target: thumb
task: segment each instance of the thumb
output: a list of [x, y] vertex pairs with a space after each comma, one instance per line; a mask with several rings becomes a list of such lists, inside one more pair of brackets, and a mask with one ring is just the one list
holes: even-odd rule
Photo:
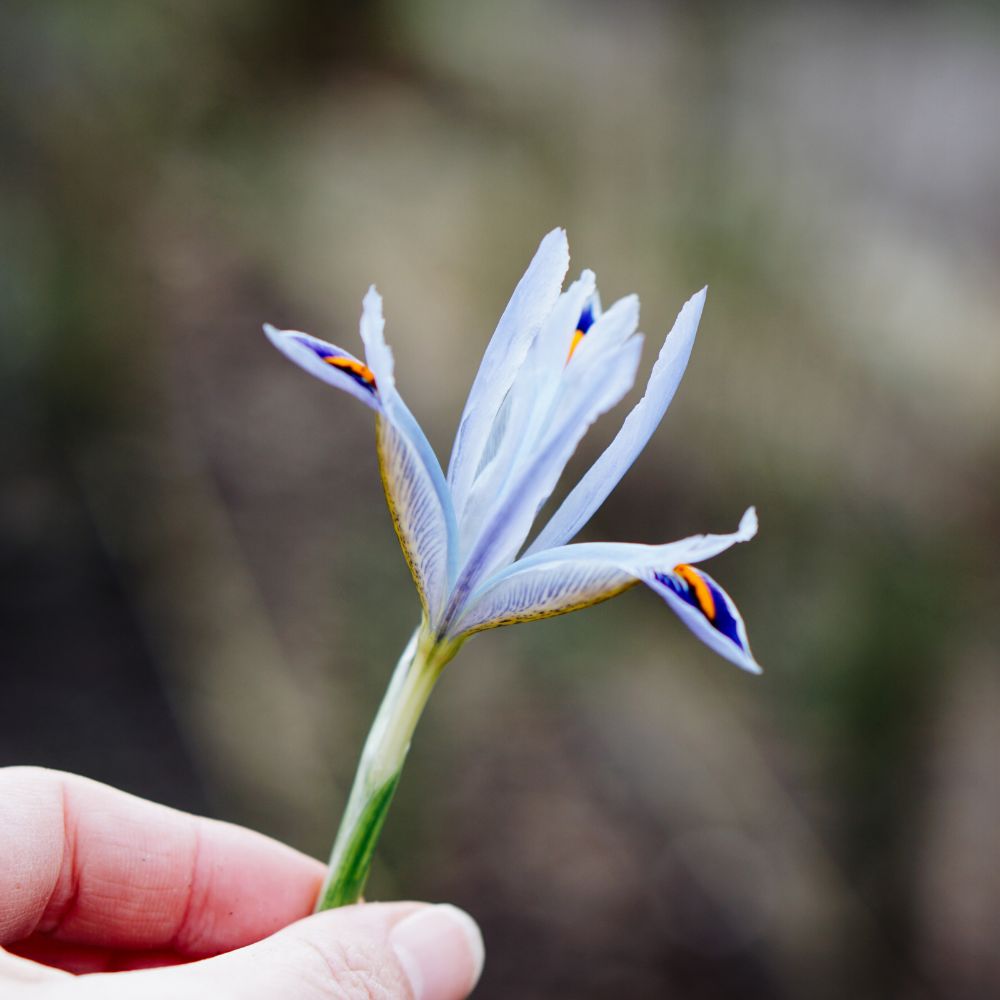
[[66, 998], [112, 1000], [127, 997], [131, 1000], [210, 1000], [277, 1000], [288, 997], [310, 1000], [464, 1000], [477, 983], [485, 955], [478, 925], [464, 912], [448, 904], [391, 903], [359, 905], [321, 913], [298, 922], [259, 943], [220, 956], [181, 966], [135, 972], [84, 976], [76, 980]]

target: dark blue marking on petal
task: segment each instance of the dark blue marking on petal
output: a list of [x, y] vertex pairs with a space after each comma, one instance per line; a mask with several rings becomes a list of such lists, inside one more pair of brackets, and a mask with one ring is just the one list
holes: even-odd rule
[[592, 302], [588, 302], [583, 309], [577, 324], [577, 329], [580, 333], [585, 334], [589, 331], [595, 320], [593, 306]]
[[710, 581], [706, 580], [715, 602], [715, 615], [711, 623], [715, 629], [729, 639], [742, 650], [746, 652], [744, 645], [739, 633], [737, 620], [732, 613], [730, 602], [726, 595]]
[[714, 602], [714, 616], [710, 620], [705, 613], [692, 587], [680, 577], [672, 573], [655, 573], [656, 580], [668, 588], [686, 603], [701, 613], [704, 618], [713, 628], [732, 642], [743, 652], [748, 652], [740, 635], [738, 621], [732, 612], [730, 602], [725, 594], [702, 574], [699, 574], [710, 591]]

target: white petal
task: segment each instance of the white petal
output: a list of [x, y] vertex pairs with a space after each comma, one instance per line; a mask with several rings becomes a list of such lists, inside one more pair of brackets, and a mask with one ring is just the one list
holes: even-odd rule
[[[703, 289], [684, 304], [652, 370], [645, 394], [626, 419], [619, 433], [567, 497], [527, 550], [529, 554], [564, 544], [577, 534], [601, 505], [634, 462], [659, 424], [676, 391], [689, 359], [707, 291]], [[589, 345], [585, 343], [580, 346], [580, 352]]]
[[532, 343], [557, 299], [569, 262], [568, 247], [564, 230], [558, 229], [549, 233], [542, 241], [527, 271], [518, 284], [487, 348], [460, 420], [447, 475], [457, 509], [462, 509], [468, 491], [481, 462], [494, 420]]

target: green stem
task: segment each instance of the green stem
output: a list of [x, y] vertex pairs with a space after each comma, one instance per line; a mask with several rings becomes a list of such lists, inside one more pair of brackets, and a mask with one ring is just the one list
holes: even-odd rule
[[432, 689], [444, 666], [456, 653], [461, 642], [437, 643], [423, 622], [412, 636], [398, 663], [365, 743], [354, 781], [330, 857], [328, 873], [316, 904], [317, 911], [355, 903], [360, 898], [367, 880], [375, 848], [398, 782], [414, 730]]

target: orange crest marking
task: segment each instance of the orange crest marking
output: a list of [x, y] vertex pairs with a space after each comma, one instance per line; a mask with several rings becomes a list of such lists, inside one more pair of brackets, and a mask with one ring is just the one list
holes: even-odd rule
[[581, 329], [577, 329], [574, 334], [567, 357], [566, 362], [568, 364], [578, 346], [585, 336], [585, 331]]
[[370, 368], [358, 361], [349, 358], [330, 355], [322, 360], [334, 367], [350, 372], [371, 387], [375, 387], [376, 384], [374, 375]]
[[698, 572], [691, 565], [681, 564], [674, 567], [674, 572], [690, 586], [699, 605], [706, 618], [710, 621], [714, 620], [716, 613], [715, 600], [710, 588]]

